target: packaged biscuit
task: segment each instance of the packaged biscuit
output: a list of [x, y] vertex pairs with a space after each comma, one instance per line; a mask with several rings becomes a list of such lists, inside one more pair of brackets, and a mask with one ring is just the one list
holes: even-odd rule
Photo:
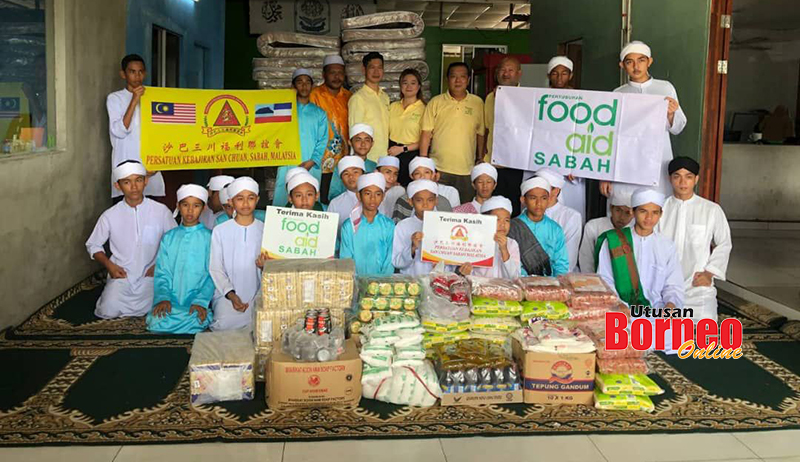
[[562, 320], [569, 319], [570, 314], [567, 305], [562, 302], [548, 301], [521, 301], [522, 311], [520, 318], [523, 322], [527, 322], [531, 320], [541, 319], [550, 320]]
[[623, 358], [603, 359], [597, 358], [597, 367], [599, 372], [607, 374], [628, 374], [632, 375], [649, 373], [649, 368], [646, 361], [642, 358]]
[[355, 271], [354, 262], [349, 259], [282, 259], [266, 261], [262, 273], [262, 310], [312, 309], [347, 309], [351, 307], [355, 291]]
[[216, 332], [200, 332], [195, 337], [189, 364], [190, 377], [191, 405], [197, 405], [222, 401], [245, 400], [252, 400], [254, 395], [255, 375], [255, 352], [249, 331], [243, 330]]
[[576, 273], [570, 273], [560, 277], [561, 281], [568, 287], [571, 293], [570, 297], [568, 301], [568, 306], [573, 310], [589, 309], [594, 310], [601, 308], [606, 308], [610, 309], [618, 304], [619, 300], [616, 294], [600, 276], [596, 274]]
[[523, 289], [526, 301], [555, 301], [566, 302], [570, 296], [570, 291], [559, 279], [554, 277], [534, 276], [530, 276], [517, 279], [517, 284]]
[[438, 333], [454, 333], [467, 331], [471, 325], [471, 321], [469, 319], [461, 321], [443, 320], [431, 317], [422, 317], [422, 325], [426, 330], [427, 332]]
[[664, 394], [664, 390], [657, 384], [648, 376], [644, 374], [636, 374], [630, 376], [632, 381], [638, 385], [640, 389], [643, 389], [643, 394], [649, 396]]
[[515, 331], [521, 327], [520, 323], [516, 318], [508, 317], [487, 317], [477, 316], [472, 318], [470, 329], [471, 332], [490, 334], [509, 334]]
[[483, 297], [473, 296], [471, 312], [477, 315], [483, 315], [506, 316], [515, 317], [521, 315], [523, 310], [522, 305], [517, 301], [509, 301], [492, 299]]
[[513, 281], [499, 278], [488, 278], [476, 276], [468, 276], [471, 288], [471, 293], [473, 297], [481, 297], [498, 300], [519, 301], [523, 299], [523, 293], [522, 288]]
[[465, 331], [460, 332], [441, 333], [426, 332], [423, 336], [423, 346], [428, 349], [438, 345], [455, 343], [460, 340], [470, 339], [470, 333]]
[[595, 377], [595, 381], [598, 387], [603, 393], [611, 395], [617, 395], [621, 394], [626, 395], [639, 395], [644, 394], [645, 388], [637, 383], [633, 382], [630, 375], [624, 374], [609, 374], [597, 373]]
[[607, 394], [601, 392], [597, 387], [594, 391], [595, 408], [606, 410], [638, 411], [653, 412], [655, 407], [651, 400], [648, 396], [625, 394]]

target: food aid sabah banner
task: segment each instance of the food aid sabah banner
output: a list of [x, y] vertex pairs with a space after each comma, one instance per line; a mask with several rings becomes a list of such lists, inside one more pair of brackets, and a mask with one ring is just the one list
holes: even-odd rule
[[544, 167], [550, 167], [565, 175], [570, 174], [579, 177], [652, 186], [658, 185], [661, 176], [663, 143], [669, 142], [666, 117], [668, 105], [663, 96], [575, 90], [511, 87], [497, 87], [492, 162], [498, 165], [531, 171]]
[[265, 227], [262, 239], [262, 251], [266, 252], [270, 258], [333, 258], [337, 236], [338, 222], [338, 214], [318, 211], [267, 206], [265, 220], [271, 227]]
[[426, 211], [424, 215], [423, 226], [422, 261], [435, 263], [442, 262], [449, 265], [460, 265], [464, 263], [470, 263], [475, 266], [486, 267], [492, 267], [495, 250], [494, 236], [496, 232], [497, 217], [492, 215], [469, 214]]
[[297, 119], [296, 96], [293, 90], [251, 90], [239, 91], [183, 89], [147, 87], [140, 102], [141, 126], [141, 156], [148, 171], [202, 169], [216, 168], [220, 169], [288, 165], [296, 165], [302, 162]]

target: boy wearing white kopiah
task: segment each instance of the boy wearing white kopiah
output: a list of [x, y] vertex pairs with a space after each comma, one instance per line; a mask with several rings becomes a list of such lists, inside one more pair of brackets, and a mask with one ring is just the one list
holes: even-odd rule
[[220, 215], [225, 213], [220, 196], [220, 191], [228, 184], [235, 180], [232, 176], [223, 175], [211, 177], [207, 185], [208, 195], [208, 203], [203, 209], [200, 221], [207, 229], [212, 230], [216, 224], [216, 220]]
[[356, 209], [344, 223], [341, 229], [340, 235], [339, 258], [343, 259], [352, 258], [355, 262], [357, 275], [390, 275], [394, 273], [392, 262], [393, 239], [395, 226], [393, 221], [379, 212], [380, 206], [386, 185], [385, 179], [382, 173], [374, 172], [369, 174], [362, 175], [358, 180], [358, 194], [361, 206]]
[[559, 224], [564, 232], [569, 262], [569, 272], [577, 272], [578, 253], [581, 239], [582, 222], [580, 213], [559, 201], [559, 197], [566, 182], [564, 176], [549, 168], [545, 167], [536, 172], [536, 176], [546, 179], [551, 186], [550, 198], [548, 207], [545, 214]]
[[417, 276], [429, 273], [433, 270], [433, 264], [421, 261], [423, 232], [422, 234], [424, 211], [433, 211], [436, 206], [438, 195], [438, 185], [431, 180], [415, 180], [410, 183], [407, 190], [414, 206], [414, 214], [398, 223], [395, 227], [393, 240], [392, 263], [402, 274]]
[[480, 213], [486, 215], [493, 215], [497, 217], [497, 230], [494, 237], [496, 245], [492, 268], [474, 267], [468, 263], [460, 267], [460, 272], [464, 274], [485, 277], [511, 279], [519, 278], [521, 273], [521, 263], [519, 246], [517, 242], [508, 236], [511, 224], [511, 216], [513, 208], [510, 200], [502, 196], [493, 196], [482, 203]]
[[391, 219], [395, 205], [398, 199], [406, 194], [406, 190], [398, 181], [398, 177], [400, 169], [400, 161], [398, 157], [394, 156], [384, 156], [378, 159], [376, 170], [384, 175], [386, 182], [386, 189], [383, 201], [380, 207], [380, 212], [387, 217]]
[[154, 284], [155, 288], [153, 304], [153, 308], [146, 318], [147, 327], [149, 331], [176, 334], [193, 334], [206, 330], [213, 317], [210, 307], [215, 288], [208, 270], [212, 232], [199, 221], [208, 197], [208, 190], [198, 185], [188, 184], [180, 187], [177, 192], [178, 205], [175, 215], [180, 214], [182, 224], [168, 232], [162, 238], [157, 257]]
[[586, 273], [595, 273], [597, 264], [596, 254], [599, 249], [595, 246], [600, 235], [607, 231], [614, 229], [621, 229], [633, 225], [633, 211], [631, 207], [630, 195], [623, 191], [614, 190], [609, 200], [610, 206], [610, 215], [605, 217], [600, 217], [587, 222], [584, 231], [579, 252], [579, 267], [581, 272]]
[[471, 201], [460, 205], [454, 208], [452, 212], [459, 213], [467, 213], [476, 214], [481, 213], [480, 211], [483, 203], [491, 198], [497, 186], [498, 171], [495, 167], [485, 162], [474, 166], [471, 172], [471, 179], [473, 187], [475, 190], [475, 198]]
[[[436, 170], [435, 163], [432, 158], [416, 156], [409, 164], [409, 170], [412, 180], [418, 180], [423, 179], [432, 181], [437, 184], [438, 192], [437, 204], [435, 210], [439, 211], [448, 212], [460, 204], [458, 190], [453, 187], [448, 185], [438, 184], [440, 175]], [[414, 214], [414, 209], [410, 195], [405, 195], [397, 200], [392, 216], [393, 221], [396, 223]]]
[[[603, 241], [598, 256], [598, 265], [597, 272], [610, 286], [614, 287], [620, 298], [631, 307], [642, 307], [649, 307], [651, 322], [655, 319], [664, 317], [664, 310], [672, 310], [676, 308], [684, 308], [684, 283], [677, 251], [673, 242], [668, 238], [655, 231], [662, 214], [662, 209], [665, 199], [664, 195], [654, 189], [640, 188], [633, 193], [631, 200], [635, 218], [635, 226], [619, 230], [611, 230], [601, 235], [598, 242]], [[671, 351], [671, 331], [668, 330], [665, 336], [665, 351]]]
[[[105, 287], [96, 305], [95, 315], [104, 319], [146, 315], [153, 303], [155, 261], [162, 235], [176, 226], [172, 213], [163, 205], [143, 196], [147, 183], [147, 172], [141, 163], [127, 160], [113, 170], [114, 186], [125, 195], [123, 199], [102, 214], [86, 243], [86, 248], [91, 258], [103, 264], [109, 272]], [[103, 246], [108, 241], [112, 254], [110, 258], [106, 255]]]
[[326, 207], [319, 202], [320, 196], [320, 185], [317, 179], [308, 173], [299, 173], [288, 180], [287, 187], [291, 207], [296, 209], [325, 211]]
[[328, 207], [328, 212], [338, 213], [338, 225], [340, 229], [342, 225], [350, 216], [350, 213], [355, 209], [358, 204], [358, 199], [357, 195], [358, 187], [358, 178], [365, 173], [365, 164], [362, 158], [354, 155], [350, 155], [342, 158], [337, 166], [341, 180], [346, 190], [345, 193], [339, 195], [332, 199]]
[[263, 222], [255, 218], [254, 213], [258, 200], [259, 184], [249, 177], [239, 177], [227, 187], [235, 213], [234, 218], [218, 226], [213, 229], [209, 270], [216, 289], [213, 302], [214, 320], [210, 327], [214, 330], [226, 330], [250, 327], [252, 318], [248, 309], [252, 307], [260, 288], [261, 274], [260, 268], [265, 258], [261, 256], [261, 244], [264, 226]]
[[700, 165], [689, 157], [676, 157], [668, 166], [674, 194], [665, 201], [664, 214], [657, 227], [658, 231], [674, 241], [680, 258], [686, 294], [684, 304], [686, 308], [692, 308], [695, 322], [705, 318], [717, 320], [717, 299], [713, 279], [725, 280], [726, 272], [732, 247], [731, 233], [725, 213], [719, 205], [694, 194], [694, 188], [698, 182]]
[[[640, 41], [633, 41], [624, 47], [621, 53], [619, 66], [627, 72], [630, 82], [617, 88], [614, 92], [659, 95], [664, 96], [668, 102], [668, 106], [665, 123], [667, 129], [664, 133], [664, 137], [661, 160], [660, 180], [657, 189], [666, 196], [672, 194], [670, 181], [668, 175], [668, 165], [673, 157], [671, 146], [670, 134], [677, 135], [681, 133], [687, 124], [687, 119], [679, 104], [676, 90], [670, 82], [652, 78], [648, 71], [653, 62], [652, 54], [650, 47]], [[612, 188], [620, 187], [633, 191], [641, 187], [636, 185], [600, 181], [600, 192], [609, 198]]]

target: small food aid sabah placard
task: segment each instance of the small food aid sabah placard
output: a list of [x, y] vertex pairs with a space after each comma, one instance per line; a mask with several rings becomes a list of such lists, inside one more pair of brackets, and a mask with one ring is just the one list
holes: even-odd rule
[[492, 267], [495, 251], [495, 245], [494, 236], [496, 232], [497, 218], [491, 215], [467, 214], [427, 211], [424, 215], [423, 226], [422, 261], [435, 263], [442, 262], [449, 265], [459, 265], [470, 262], [473, 266]]
[[275, 166], [300, 164], [301, 159], [296, 98], [294, 90], [208, 90], [147, 87], [140, 103], [141, 131], [140, 143], [143, 162], [148, 171]]
[[264, 227], [264, 232], [262, 240], [262, 250], [267, 253], [270, 258], [333, 258], [334, 256], [338, 225], [338, 214], [308, 210], [267, 206], [265, 220], [269, 225]]

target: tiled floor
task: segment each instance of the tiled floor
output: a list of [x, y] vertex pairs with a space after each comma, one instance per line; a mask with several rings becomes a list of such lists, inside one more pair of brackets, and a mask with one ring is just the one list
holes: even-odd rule
[[41, 462], [113, 462], [158, 461], [181, 462], [187, 461], [286, 462], [376, 462], [393, 461], [470, 462], [501, 461], [505, 462], [550, 461], [612, 462], [735, 461], [800, 462], [800, 430], [780, 430], [774, 431], [740, 433], [621, 435], [583, 435], [524, 437], [486, 437], [407, 440], [363, 440], [281, 443], [217, 443], [182, 445], [28, 448], [0, 449], [0, 459], [4, 462], [30, 461]]

